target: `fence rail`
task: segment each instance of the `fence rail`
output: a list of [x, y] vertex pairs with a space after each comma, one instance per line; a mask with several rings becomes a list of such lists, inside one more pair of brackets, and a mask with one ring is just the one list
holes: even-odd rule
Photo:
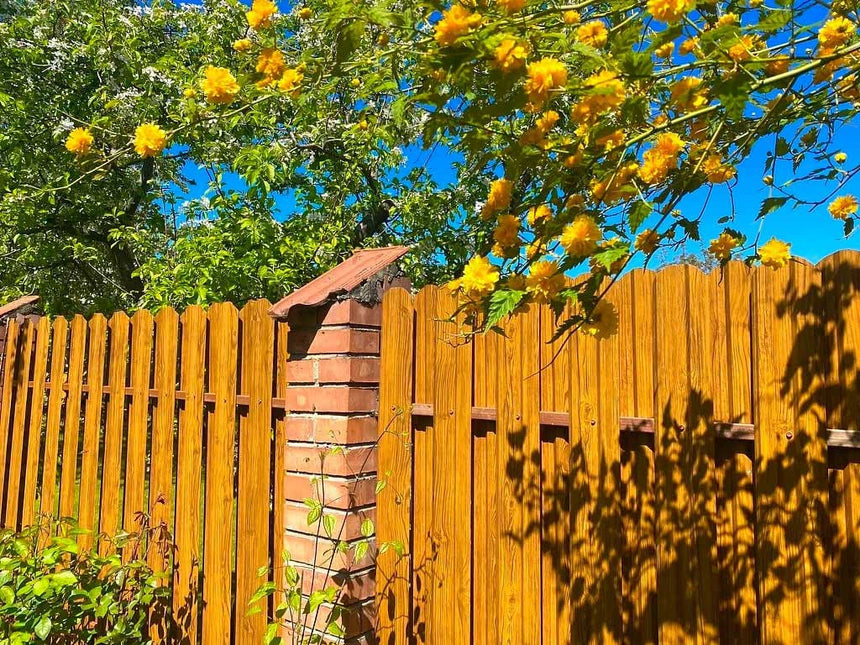
[[248, 600], [268, 577], [257, 572], [279, 564], [283, 545], [283, 456], [286, 388], [287, 327], [270, 319], [268, 301], [254, 301], [239, 311], [230, 303], [188, 308], [181, 316], [172, 310], [105, 316], [9, 320], [5, 364], [0, 401], [0, 525], [11, 529], [33, 524], [40, 515], [72, 517], [92, 533], [79, 535], [81, 545], [91, 546], [96, 535], [138, 530], [138, 513], [146, 513], [152, 526], [163, 526], [174, 537], [175, 550], [165, 555], [152, 550], [149, 563], [157, 570], [173, 570], [173, 624], [158, 630], [160, 641], [185, 643], [262, 642], [268, 611], [248, 615]]
[[812, 266], [800, 260], [779, 271], [751, 269], [737, 262], [709, 276], [687, 266], [629, 273], [615, 284], [607, 297], [621, 313], [617, 333], [603, 340], [582, 335], [551, 341], [556, 323], [548, 307], [534, 306], [503, 324], [504, 334], [472, 335], [450, 317], [458, 305], [450, 292], [430, 286], [414, 296], [395, 289], [383, 301], [379, 468], [388, 477], [377, 502], [377, 540], [405, 544], [407, 558], [388, 550], [377, 563], [378, 635], [383, 643], [518, 643], [857, 642], [860, 637], [860, 406], [860, 252], [842, 252]]

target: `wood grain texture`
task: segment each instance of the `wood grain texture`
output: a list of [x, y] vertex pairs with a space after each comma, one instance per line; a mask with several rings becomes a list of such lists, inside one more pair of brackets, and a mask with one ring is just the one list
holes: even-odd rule
[[25, 448], [25, 436], [28, 410], [30, 369], [33, 356], [33, 348], [35, 329], [34, 322], [28, 319], [22, 323], [18, 338], [18, 359], [14, 368], [15, 372], [13, 400], [11, 404], [13, 415], [10, 437], [9, 456], [5, 474], [6, 478], [6, 496], [4, 510], [4, 526], [20, 530], [20, 507], [24, 473], [22, 467]]
[[40, 514], [49, 517], [56, 517], [56, 500], [58, 455], [62, 407], [65, 394], [63, 388], [66, 381], [66, 357], [68, 337], [68, 321], [61, 317], [54, 320], [52, 327], [52, 337], [50, 379], [51, 389], [48, 398], [42, 471], [42, 480], [40, 488]]
[[379, 397], [378, 446], [378, 460], [390, 466], [378, 476], [386, 485], [377, 497], [376, 532], [378, 544], [399, 543], [405, 551], [405, 556], [401, 559], [393, 548], [378, 556], [376, 566], [376, 633], [380, 643], [387, 645], [406, 645], [412, 632], [410, 591], [411, 565], [410, 539], [412, 487], [412, 422], [410, 408], [412, 403], [414, 318], [413, 298], [403, 289], [393, 289], [385, 294], [382, 307], [381, 350], [381, 383]]
[[[110, 317], [108, 325], [109, 333], [108, 393], [106, 406], [101, 491], [100, 532], [110, 536], [114, 535], [119, 531], [123, 500], [122, 481], [122, 452], [124, 440], [124, 424], [126, 405], [125, 389], [126, 385], [126, 373], [129, 357], [129, 336], [130, 322], [128, 316], [123, 312], [117, 312]], [[105, 554], [113, 548], [107, 540], [100, 545], [100, 551]]]
[[271, 461], [272, 439], [271, 425], [272, 415], [272, 390], [274, 359], [274, 323], [268, 312], [271, 305], [267, 300], [255, 300], [245, 305], [240, 314], [242, 330], [241, 392], [249, 397], [247, 412], [240, 420], [238, 451], [237, 531], [236, 592], [236, 638], [238, 642], [260, 642], [265, 634], [267, 623], [264, 601], [260, 612], [248, 615], [249, 600], [267, 579], [258, 575], [257, 570], [270, 567], [269, 502], [271, 474], [266, 471]]
[[151, 313], [145, 310], [138, 310], [131, 319], [131, 362], [130, 381], [132, 392], [128, 410], [128, 424], [124, 476], [125, 490], [123, 512], [123, 529], [128, 532], [135, 532], [139, 530], [137, 518], [139, 513], [147, 513], [149, 509], [146, 494], [147, 447], [149, 431], [149, 418], [150, 404], [149, 391], [152, 366], [152, 356], [154, 323]]
[[27, 445], [21, 521], [22, 526], [31, 526], [36, 521], [39, 467], [42, 456], [43, 436], [43, 426], [46, 402], [44, 397], [51, 337], [51, 325], [49, 317], [40, 317], [36, 329], [36, 343], [34, 353], [33, 386], [30, 405]]
[[87, 382], [88, 390], [85, 408], [80, 483], [80, 498], [78, 516], [79, 526], [89, 532], [79, 534], [78, 542], [81, 547], [87, 549], [92, 547], [98, 524], [97, 518], [98, 500], [98, 474], [100, 458], [100, 441], [101, 437], [104, 373], [106, 345], [107, 319], [98, 313], [89, 320], [89, 352], [87, 364]]
[[[6, 324], [6, 344], [2, 390], [0, 390], [0, 475], [0, 500], [5, 499], [7, 463], [8, 450], [11, 439], [12, 428], [11, 424], [12, 418], [14, 386], [17, 370], [18, 337], [20, 330], [20, 326], [16, 319], [10, 319]], [[2, 523], [3, 528], [7, 525]]]
[[77, 516], [77, 503], [78, 493], [77, 486], [81, 424], [82, 387], [87, 336], [87, 324], [83, 316], [77, 315], [72, 320], [70, 327], [70, 343], [68, 365], [68, 387], [62, 436], [63, 444], [59, 507], [59, 517], [64, 518], [73, 518]]
[[207, 451], [206, 470], [204, 550], [205, 558], [205, 574], [203, 582], [203, 612], [202, 645], [213, 645], [224, 642], [227, 634], [232, 634], [231, 623], [233, 590], [230, 582], [233, 558], [233, 515], [234, 499], [233, 478], [237, 373], [238, 327], [238, 311], [230, 302], [212, 305], [208, 314], [210, 325], [208, 388], [215, 396], [214, 409], [208, 414], [206, 443]]
[[203, 441], [203, 402], [206, 349], [207, 315], [199, 306], [191, 306], [181, 315], [181, 363], [180, 386], [185, 395], [178, 417], [177, 470], [176, 477], [176, 519], [174, 531], [175, 548], [173, 566], [173, 607], [176, 630], [175, 638], [179, 642], [197, 643], [199, 634], [198, 615], [199, 606], [201, 558], [199, 538], [202, 524], [201, 511], [201, 481], [203, 465], [202, 451]]

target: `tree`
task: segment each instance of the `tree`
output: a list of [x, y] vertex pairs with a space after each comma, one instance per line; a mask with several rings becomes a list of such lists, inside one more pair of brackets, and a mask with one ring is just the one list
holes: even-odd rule
[[[264, 219], [272, 208], [272, 191], [294, 190], [296, 207], [280, 238], [290, 248], [266, 267], [281, 270], [297, 255], [303, 268], [321, 244], [333, 254], [367, 238], [415, 240], [424, 245], [415, 262], [428, 280], [457, 270], [475, 250], [457, 283], [468, 312], [489, 326], [528, 301], [551, 302], [560, 313], [571, 302], [574, 313], [560, 328], [580, 326], [597, 335], [612, 327], [612, 308], [599, 305], [600, 295], [637, 254], [647, 257], [696, 242], [708, 209], [690, 217], [677, 209], [683, 198], [699, 191], [731, 190], [739, 163], [763, 142], [772, 145], [765, 174], [774, 191], [760, 206], [761, 218], [787, 204], [805, 202], [803, 188], [812, 180], [832, 181], [836, 192], [828, 211], [852, 230], [858, 201], [838, 189], [859, 171], [831, 149], [834, 131], [857, 117], [857, 5], [849, 3], [665, 0], [553, 3], [501, 0], [443, 6], [432, 2], [308, 1], [282, 15], [269, 0], [255, 0], [252, 6], [230, 3], [207, 4], [199, 13], [158, 2], [135, 15], [114, 4], [115, 23], [98, 42], [103, 49], [126, 20], [139, 27], [140, 62], [127, 69], [127, 85], [150, 87], [147, 74], [162, 74], [170, 81], [133, 99], [133, 109], [112, 113], [100, 82], [76, 94], [82, 141], [75, 163], [64, 161], [70, 187], [35, 188], [14, 188], [10, 195], [28, 205], [41, 203], [40, 222], [50, 199], [126, 177], [123, 187], [148, 195], [136, 208], [157, 220], [170, 210], [158, 205], [145, 177], [158, 174], [162, 200], [176, 199], [164, 186], [183, 182], [183, 160], [211, 167], [214, 198], [200, 208], [220, 216], [209, 226], [223, 231], [236, 208]], [[168, 294], [174, 288], [165, 253], [191, 258], [189, 268], [208, 261], [219, 247], [233, 263], [228, 234], [190, 229], [187, 248], [172, 239], [161, 243], [161, 222], [150, 228], [125, 224], [121, 208], [110, 223], [111, 249], [128, 248], [149, 258], [129, 275]], [[735, 256], [777, 267], [791, 259], [788, 244], [744, 238], [727, 217], [724, 232], [708, 244], [711, 253], [721, 264]], [[459, 161], [457, 187], [440, 190], [420, 169], [399, 167], [396, 150], [417, 142]], [[158, 127], [155, 138], [131, 142], [134, 130], [147, 121]], [[224, 176], [227, 171], [238, 173], [247, 187], [237, 191]], [[21, 21], [31, 29], [43, 24], [31, 7]], [[585, 271], [590, 277], [570, 287], [564, 274]], [[16, 125], [19, 132], [49, 119], [45, 116]], [[264, 226], [256, 239], [280, 239]], [[781, 160], [794, 169], [790, 177], [780, 177]], [[99, 25], [98, 11], [82, 23]], [[49, 44], [40, 45], [42, 67]]]

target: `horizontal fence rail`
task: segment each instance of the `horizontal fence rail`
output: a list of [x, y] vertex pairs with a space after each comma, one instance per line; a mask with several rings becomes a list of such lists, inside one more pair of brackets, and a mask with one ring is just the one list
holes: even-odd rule
[[166, 308], [154, 316], [146, 311], [92, 317], [11, 319], [6, 328], [5, 369], [0, 397], [0, 525], [13, 530], [34, 524], [44, 517], [71, 517], [88, 532], [77, 537], [81, 546], [111, 549], [109, 540], [96, 543], [97, 536], [141, 531], [141, 519], [168, 532], [174, 547], [164, 552], [150, 549], [149, 564], [157, 571], [173, 570], [170, 620], [152, 627], [156, 641], [174, 643], [262, 643], [271, 607], [249, 614], [249, 598], [269, 579], [277, 580], [283, 545], [283, 456], [286, 394], [287, 327], [268, 316], [269, 302], [262, 300], [248, 303], [241, 311], [228, 302], [205, 309], [192, 306], [181, 314]]
[[814, 266], [799, 260], [778, 271], [735, 263], [707, 275], [690, 266], [672, 266], [657, 272], [635, 270], [619, 279], [606, 296], [619, 312], [617, 332], [602, 340], [580, 334], [552, 341], [557, 322], [549, 307], [534, 305], [502, 324], [504, 334], [472, 334], [454, 315], [458, 302], [448, 290], [428, 286], [415, 295], [395, 289], [384, 296], [381, 348], [379, 472], [387, 475], [377, 506], [377, 540], [404, 545], [405, 558], [390, 550], [380, 554], [377, 564], [378, 636], [383, 643], [689, 643], [852, 643], [860, 641], [860, 383], [860, 253], [843, 251]]

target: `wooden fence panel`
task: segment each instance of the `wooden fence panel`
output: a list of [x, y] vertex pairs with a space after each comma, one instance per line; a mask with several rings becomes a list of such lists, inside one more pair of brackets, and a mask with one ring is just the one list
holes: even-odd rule
[[209, 390], [214, 394], [214, 406], [207, 419], [206, 448], [207, 452], [205, 497], [206, 505], [204, 540], [205, 575], [203, 581], [203, 610], [202, 645], [223, 644], [226, 634], [232, 634], [231, 619], [233, 594], [231, 581], [233, 562], [233, 535], [234, 499], [233, 495], [236, 392], [238, 335], [238, 312], [230, 302], [212, 305], [209, 311], [210, 333], [208, 375]]
[[[78, 520], [80, 527], [92, 531], [98, 526], [96, 515], [98, 506], [97, 490], [102, 416], [104, 368], [106, 345], [107, 322], [103, 315], [96, 314], [89, 322], [89, 353], [87, 365], [87, 394], [84, 418], [83, 448], [80, 483], [80, 498]], [[77, 539], [82, 548], [90, 548], [94, 542], [94, 533], [81, 533]]]
[[236, 579], [236, 638], [238, 642], [256, 643], [262, 641], [266, 630], [266, 614], [264, 610], [249, 614], [251, 597], [268, 578], [258, 574], [258, 569], [270, 567], [269, 511], [270, 477], [261, 476], [261, 465], [271, 464], [272, 387], [274, 364], [274, 324], [268, 313], [271, 304], [265, 300], [258, 300], [246, 305], [241, 312], [242, 333], [241, 390], [248, 398], [248, 412], [241, 420], [239, 429], [237, 510], [238, 514]]
[[378, 496], [376, 533], [379, 543], [399, 543], [406, 552], [406, 557], [398, 558], [397, 549], [392, 548], [378, 556], [376, 585], [377, 636], [383, 645], [406, 645], [412, 626], [410, 599], [411, 565], [410, 533], [412, 494], [411, 410], [413, 379], [413, 354], [414, 312], [412, 296], [404, 290], [398, 288], [385, 299], [382, 312], [381, 355], [387, 371], [380, 379], [386, 383], [379, 392], [378, 457], [380, 461], [391, 465], [391, 469], [381, 473], [385, 494]]
[[15, 373], [14, 386], [14, 401], [11, 406], [13, 410], [13, 419], [10, 436], [9, 457], [5, 475], [7, 480], [4, 525], [8, 527], [20, 528], [19, 515], [22, 478], [22, 460], [24, 456], [30, 373], [35, 329], [33, 321], [25, 319], [19, 332], [18, 364], [14, 366]]

